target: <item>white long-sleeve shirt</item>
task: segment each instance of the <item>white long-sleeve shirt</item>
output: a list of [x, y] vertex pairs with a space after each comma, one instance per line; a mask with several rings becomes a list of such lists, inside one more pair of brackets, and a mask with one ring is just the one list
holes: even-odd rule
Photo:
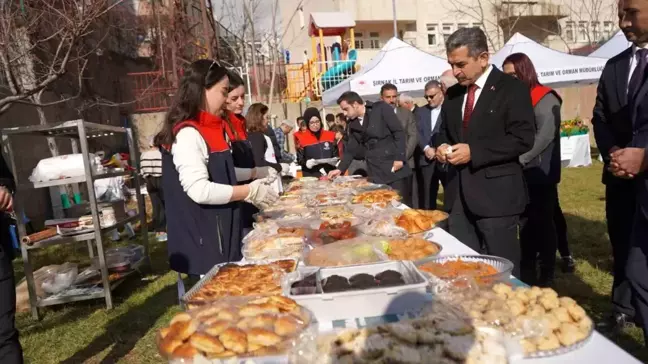
[[[233, 186], [225, 184], [216, 183], [209, 181], [208, 163], [209, 151], [206, 143], [198, 131], [193, 128], [188, 127], [182, 129], [177, 133], [176, 138], [171, 150], [173, 157], [173, 161], [179, 174], [180, 183], [183, 189], [192, 200], [199, 204], [220, 205], [229, 203], [232, 197], [233, 191]], [[252, 169], [235, 168], [236, 180], [243, 181], [251, 179]]]

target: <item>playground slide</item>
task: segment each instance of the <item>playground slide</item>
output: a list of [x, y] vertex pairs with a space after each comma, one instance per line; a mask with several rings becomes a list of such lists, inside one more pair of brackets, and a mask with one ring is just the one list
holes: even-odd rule
[[327, 90], [333, 87], [347, 78], [353, 73], [357, 57], [356, 51], [357, 50], [353, 49], [349, 51], [348, 60], [340, 62], [326, 71], [321, 77], [321, 83], [323, 91]]

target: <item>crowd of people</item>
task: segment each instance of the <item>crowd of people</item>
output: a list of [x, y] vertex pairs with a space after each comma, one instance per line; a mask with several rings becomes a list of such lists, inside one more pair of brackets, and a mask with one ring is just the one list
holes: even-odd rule
[[[274, 129], [269, 122], [269, 106], [256, 102], [243, 117], [245, 87], [240, 76], [213, 60], [194, 61], [184, 72], [174, 102], [143, 166], [154, 209], [155, 232], [167, 231], [170, 268], [178, 273], [179, 295], [185, 290], [180, 274], [202, 276], [217, 263], [241, 260], [241, 239], [252, 226], [254, 213], [276, 202], [281, 191], [279, 177], [290, 169], [289, 163], [297, 161], [304, 176], [336, 178], [346, 173], [367, 176], [372, 182], [387, 185], [399, 192], [406, 204], [421, 209], [443, 209], [449, 212], [449, 232], [473, 250], [510, 259], [515, 265], [513, 273], [529, 285], [552, 286], [556, 264], [556, 249], [560, 252], [564, 272], [575, 270], [567, 242], [567, 226], [559, 203], [558, 186], [561, 177], [560, 146], [561, 96], [540, 83], [532, 61], [523, 53], [510, 54], [501, 70], [490, 64], [487, 38], [480, 28], [462, 28], [450, 36], [445, 43], [450, 70], [424, 86], [425, 105], [419, 107], [410, 95], [399, 93], [396, 85], [384, 84], [378, 102], [367, 102], [354, 91], [344, 92], [337, 100], [341, 113], [322, 116], [317, 108], [307, 108], [295, 125], [286, 120]], [[599, 83], [593, 122], [595, 137], [605, 164], [603, 175], [606, 197], [606, 213], [614, 263], [613, 309], [608, 324], [618, 327], [634, 323], [648, 329], [648, 178], [645, 171], [648, 167], [648, 84], [645, 79], [648, 56], [648, 3], [620, 2], [619, 25], [633, 45], [607, 63]], [[14, 324], [15, 300], [11, 245], [5, 233], [0, 246], [0, 363], [22, 363], [22, 355]], [[0, 211], [11, 211], [14, 183], [11, 173], [2, 159], [0, 166]], [[294, 128], [295, 156], [286, 151], [286, 138]], [[444, 190], [443, 207], [436, 205], [440, 185]]]

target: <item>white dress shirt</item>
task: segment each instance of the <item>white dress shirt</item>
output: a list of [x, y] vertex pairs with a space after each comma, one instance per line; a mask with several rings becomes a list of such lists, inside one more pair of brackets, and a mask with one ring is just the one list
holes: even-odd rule
[[[630, 59], [630, 64], [626, 92], [628, 92], [630, 80], [638, 63], [637, 54], [638, 47], [637, 46], [633, 44], [632, 47], [632, 56]], [[644, 49], [648, 49], [648, 44], [642, 47]]]
[[[441, 104], [437, 107], [432, 109], [431, 112], [431, 131], [433, 132], [436, 125], [438, 121], [438, 119], [440, 115], [441, 109]], [[428, 145], [424, 146], [424, 151], [425, 151], [432, 146]]]
[[[478, 87], [475, 91], [475, 95], [473, 107], [473, 111], [475, 109], [479, 98], [481, 93], [490, 74], [494, 66], [489, 65], [485, 72], [476, 80], [475, 85]], [[466, 101], [468, 94], [467, 92], [463, 99], [462, 110], [462, 120], [463, 118], [463, 114], [465, 111], [466, 105]]]

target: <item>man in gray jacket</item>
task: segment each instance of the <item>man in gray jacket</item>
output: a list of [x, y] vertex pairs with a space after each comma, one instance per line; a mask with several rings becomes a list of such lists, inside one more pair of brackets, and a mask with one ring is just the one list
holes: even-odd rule
[[[414, 152], [418, 143], [418, 135], [416, 119], [413, 112], [397, 105], [398, 92], [397, 87], [390, 83], [386, 83], [381, 88], [381, 99], [386, 103], [394, 107], [395, 113], [402, 124], [405, 132], [406, 150], [406, 155], [408, 166], [413, 169], [415, 167], [414, 162]], [[411, 207], [413, 200], [412, 191], [413, 193], [413, 177], [411, 174], [407, 179], [406, 184], [408, 188], [405, 190], [402, 202]]]

